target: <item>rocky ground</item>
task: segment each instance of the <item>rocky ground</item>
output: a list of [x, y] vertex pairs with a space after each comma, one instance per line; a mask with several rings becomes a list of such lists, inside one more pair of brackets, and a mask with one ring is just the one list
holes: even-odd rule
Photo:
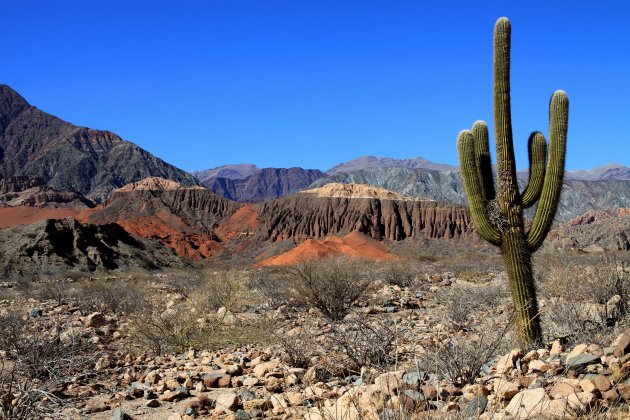
[[[3, 392], [4, 409], [24, 404], [29, 391], [46, 389], [45, 397], [34, 400], [41, 418], [91, 418], [100, 419], [149, 418], [182, 419], [203, 418], [248, 419], [253, 418], [306, 419], [515, 418], [569, 418], [581, 416], [619, 418], [630, 415], [630, 333], [620, 321], [592, 343], [577, 343], [577, 337], [557, 337], [540, 349], [520, 350], [511, 335], [509, 299], [504, 272], [487, 272], [472, 279], [463, 272], [416, 272], [414, 277], [390, 270], [375, 272], [371, 287], [353, 306], [343, 320], [331, 321], [318, 311], [289, 298], [269, 294], [274, 288], [246, 289], [242, 295], [248, 303], [219, 309], [205, 320], [214, 319], [229, 332], [253, 327], [261, 330], [250, 339], [232, 337], [206, 349], [168, 351], [159, 356], [141, 342], [128, 309], [111, 310], [111, 305], [90, 303], [86, 294], [69, 294], [80, 282], [60, 282], [48, 296], [31, 297], [15, 290], [24, 286], [4, 281], [0, 303], [4, 337], [12, 314], [22, 320], [30, 337], [37, 333], [40, 340], [74, 352], [64, 371], [41, 375], [34, 381], [22, 382], [22, 391]], [[185, 293], [151, 275], [141, 283], [143, 292], [157, 295], [165, 313], [185, 301]], [[2, 339], [2, 373], [20, 359], [11, 344]], [[130, 279], [94, 279], [119, 291]], [[265, 271], [250, 272], [248, 286], [271, 273]], [[614, 299], [603, 307], [618, 305], [618, 300]], [[551, 308], [544, 297], [541, 307]], [[53, 352], [60, 361], [65, 356]]]

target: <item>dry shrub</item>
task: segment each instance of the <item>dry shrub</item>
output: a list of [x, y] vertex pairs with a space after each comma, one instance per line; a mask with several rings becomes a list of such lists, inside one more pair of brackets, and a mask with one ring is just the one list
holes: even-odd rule
[[248, 288], [256, 290], [264, 299], [264, 305], [272, 309], [276, 309], [290, 301], [294, 296], [293, 289], [293, 282], [291, 277], [286, 275], [286, 271], [273, 268], [268, 268], [260, 270], [251, 276], [248, 284]]
[[285, 333], [277, 331], [273, 333], [276, 340], [282, 349], [282, 357], [291, 367], [308, 368], [315, 353], [315, 349], [317, 345], [315, 338], [310, 332], [308, 327], [297, 327]]
[[559, 259], [551, 255], [546, 255], [546, 269], [538, 273], [539, 289], [544, 300], [542, 308], [543, 321], [550, 339], [565, 338], [571, 343], [582, 342], [594, 342], [608, 345], [615, 334], [618, 326], [627, 323], [628, 313], [628, 299], [630, 299], [630, 259], [626, 255], [619, 253], [605, 254], [562, 254]]
[[68, 335], [64, 338], [59, 334], [64, 330], [59, 323], [49, 329], [36, 319], [25, 319], [14, 313], [9, 312], [0, 315], [0, 348], [5, 354], [0, 360], [0, 418], [14, 419], [23, 418], [35, 418], [44, 413], [42, 403], [45, 399], [48, 403], [60, 401], [53, 394], [56, 387], [70, 381], [70, 377], [78, 371], [84, 371], [93, 363], [94, 355], [88, 349], [87, 344], [81, 337]]
[[389, 284], [405, 288], [411, 287], [419, 276], [420, 273], [416, 265], [406, 261], [396, 261], [392, 262], [388, 262], [382, 263], [379, 270], [384, 281]]
[[364, 295], [370, 283], [365, 266], [367, 262], [342, 258], [319, 261], [305, 261], [288, 268], [289, 274], [293, 280], [297, 298], [302, 300], [309, 306], [317, 309], [329, 319], [335, 321], [343, 319], [350, 311], [353, 304]]
[[[171, 294], [170, 300], [158, 293], [147, 290], [141, 295], [135, 297], [135, 306], [130, 313], [134, 334], [141, 346], [150, 349], [156, 354], [192, 349], [213, 348], [221, 345], [236, 344], [251, 341], [260, 340], [268, 327], [259, 322], [246, 322], [232, 314], [240, 308], [243, 291], [243, 280], [236, 271], [227, 272], [194, 272], [186, 273], [180, 272], [167, 276], [164, 282]], [[217, 313], [217, 308], [224, 308], [221, 317]]]
[[334, 325], [331, 338], [357, 368], [367, 367], [388, 368], [396, 363], [396, 346], [404, 332], [391, 320], [377, 318], [372, 320], [353, 320], [343, 321]]
[[507, 297], [507, 286], [503, 283], [496, 283], [482, 286], [462, 286], [446, 288], [441, 289], [437, 295], [437, 301], [441, 303], [444, 309], [444, 317], [449, 326], [459, 331], [466, 331], [477, 328], [478, 329], [483, 322], [479, 318], [480, 314], [490, 308], [496, 307], [502, 300]]

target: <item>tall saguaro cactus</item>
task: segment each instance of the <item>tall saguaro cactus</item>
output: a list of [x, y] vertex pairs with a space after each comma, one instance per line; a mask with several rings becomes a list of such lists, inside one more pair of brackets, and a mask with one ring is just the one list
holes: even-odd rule
[[[475, 122], [472, 129], [460, 132], [457, 141], [462, 177], [472, 216], [477, 232], [486, 240], [500, 248], [505, 262], [517, 318], [518, 333], [523, 344], [531, 345], [541, 341], [542, 336], [532, 269], [531, 256], [542, 244], [552, 224], [557, 208], [563, 181], [568, 121], [568, 98], [565, 92], [559, 90], [553, 93], [550, 103], [549, 151], [544, 135], [533, 131], [528, 140], [529, 158], [529, 182], [524, 191], [520, 193], [518, 188], [512, 135], [510, 93], [510, 54], [511, 24], [507, 18], [500, 18], [496, 23], [494, 33], [494, 113], [497, 166], [497, 191], [495, 191], [492, 169], [490, 162], [487, 125], [482, 121]], [[538, 202], [533, 222], [529, 230], [524, 229], [523, 210]]]

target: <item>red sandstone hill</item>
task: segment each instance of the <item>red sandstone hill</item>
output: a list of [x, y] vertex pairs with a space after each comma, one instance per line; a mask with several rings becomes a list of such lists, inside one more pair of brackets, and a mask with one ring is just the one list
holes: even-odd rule
[[396, 255], [389, 253], [383, 245], [377, 241], [355, 231], [343, 237], [330, 237], [321, 241], [313, 239], [306, 240], [293, 249], [289, 251], [257, 263], [255, 267], [279, 266], [290, 265], [309, 260], [319, 260], [331, 257], [344, 256], [369, 260], [373, 261], [394, 260], [399, 258]]

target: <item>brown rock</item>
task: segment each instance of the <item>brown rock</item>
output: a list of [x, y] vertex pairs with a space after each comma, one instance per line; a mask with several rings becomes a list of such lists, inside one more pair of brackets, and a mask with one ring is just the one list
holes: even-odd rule
[[630, 384], [620, 384], [617, 388], [618, 393], [626, 402], [630, 402]]
[[614, 350], [613, 355], [617, 357], [622, 357], [630, 351], [630, 335], [623, 333], [618, 336], [613, 343]]
[[434, 386], [430, 385], [423, 385], [421, 388], [423, 394], [427, 400], [434, 400], [436, 399], [438, 394], [437, 390]]
[[494, 391], [498, 398], [502, 400], [511, 400], [515, 395], [519, 393], [519, 385], [516, 383], [508, 381], [504, 379], [497, 379], [494, 383]]
[[94, 328], [103, 326], [107, 324], [107, 322], [103, 314], [99, 312], [96, 312], [89, 315], [85, 318], [85, 323], [86, 327], [94, 327]]
[[611, 384], [607, 377], [603, 375], [599, 374], [593, 380], [598, 390], [603, 393], [611, 389]]
[[567, 397], [577, 392], [576, 388], [568, 383], [564, 382], [559, 382], [554, 384], [549, 391], [549, 394], [552, 398]]
[[232, 377], [230, 375], [226, 374], [219, 379], [218, 383], [218, 387], [223, 388], [227, 388], [231, 387], [231, 381]]

